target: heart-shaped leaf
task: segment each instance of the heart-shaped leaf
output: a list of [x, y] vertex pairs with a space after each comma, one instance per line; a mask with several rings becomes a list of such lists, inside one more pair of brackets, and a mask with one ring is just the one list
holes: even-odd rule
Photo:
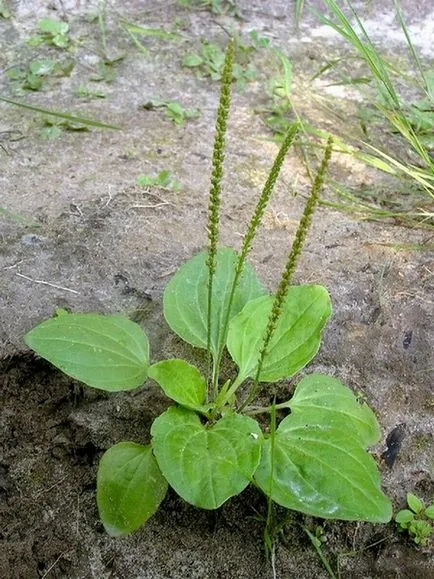
[[[366, 448], [375, 444], [379, 441], [381, 435], [378, 422], [373, 412], [366, 403], [357, 400], [351, 390], [336, 379], [325, 375], [317, 374], [312, 374], [303, 378], [299, 383], [290, 402], [290, 407], [294, 415], [302, 415], [308, 417], [314, 417], [315, 423], [332, 426], [336, 425], [342, 429], [347, 429], [349, 435], [355, 436], [362, 447]], [[282, 421], [280, 429], [284, 430], [286, 422]]]
[[236, 414], [226, 415], [213, 425], [203, 425], [195, 412], [179, 407], [171, 407], [154, 421], [151, 432], [153, 438], [152, 443], [157, 461], [164, 476], [179, 495], [192, 505], [206, 509], [216, 509], [229, 498], [240, 493], [250, 482], [259, 463], [262, 438], [262, 433], [256, 421], [249, 417]]
[[[185, 263], [177, 272], [167, 286], [164, 293], [164, 315], [169, 325], [175, 333], [188, 343], [201, 348], [207, 348], [208, 285], [209, 275], [207, 264], [208, 252], [202, 252]], [[215, 357], [220, 348], [226, 342], [226, 337], [222, 333], [226, 311], [227, 311], [237, 258], [236, 252], [228, 248], [220, 248], [217, 253], [217, 263], [213, 281], [213, 292], [211, 314], [211, 351]], [[234, 316], [239, 313], [248, 301], [264, 294], [264, 290], [251, 267], [246, 263], [233, 298], [230, 317]]]
[[149, 347], [147, 337], [138, 325], [122, 315], [75, 314], [63, 313], [40, 324], [27, 333], [24, 339], [27, 345], [39, 355], [49, 361], [65, 373], [95, 388], [111, 391], [129, 390], [138, 387], [146, 380], [149, 361]]
[[[319, 348], [322, 330], [331, 313], [331, 305], [328, 292], [324, 287], [316, 285], [301, 285], [290, 288], [268, 348], [259, 377], [260, 381], [272, 382], [291, 376], [306, 365], [315, 355]], [[241, 381], [249, 377], [255, 378], [260, 354], [269, 317], [274, 300], [274, 296], [263, 296], [249, 302], [244, 308], [230, 323], [227, 341], [229, 352], [239, 368], [239, 380]]]
[[[297, 510], [307, 514], [324, 518], [378, 522], [389, 522], [392, 514], [391, 502], [381, 491], [379, 473], [375, 461], [365, 450], [367, 440], [373, 441], [377, 439], [378, 427], [372, 422], [376, 419], [359, 403], [351, 392], [352, 408], [349, 397], [342, 394], [343, 385], [336, 380], [316, 375], [302, 380], [297, 387], [294, 397], [295, 403], [291, 405], [292, 413], [281, 422], [273, 437], [264, 441], [261, 462], [255, 474], [255, 480], [263, 491], [279, 504], [289, 509]], [[319, 388], [322, 382], [326, 390], [323, 396], [315, 395], [315, 404], [303, 403], [312, 398], [313, 380]], [[332, 410], [334, 400], [337, 408]]]
[[145, 446], [131, 442], [122, 442], [113, 446], [105, 452], [100, 462], [97, 477], [97, 502], [100, 516], [107, 532], [114, 537], [125, 535], [137, 529], [142, 525], [155, 513], [166, 494], [168, 486], [153, 455], [151, 446]]
[[205, 380], [197, 369], [183, 360], [179, 359], [172, 359], [159, 362], [151, 366], [148, 373], [149, 377], [153, 378], [161, 387], [167, 396], [185, 407], [200, 411], [205, 401], [206, 391], [206, 384]]

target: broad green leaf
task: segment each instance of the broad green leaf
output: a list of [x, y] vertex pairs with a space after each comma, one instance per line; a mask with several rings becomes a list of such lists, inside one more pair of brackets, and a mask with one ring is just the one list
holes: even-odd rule
[[107, 533], [113, 537], [125, 535], [137, 529], [142, 525], [155, 513], [166, 494], [168, 486], [158, 467], [157, 463], [152, 453], [152, 447], [130, 442], [122, 442], [112, 447], [105, 452], [100, 462], [97, 475], [97, 501], [99, 513]]
[[430, 505], [425, 509], [424, 513], [428, 518], [433, 519], [434, 519], [434, 504], [431, 505]]
[[[306, 365], [316, 354], [320, 346], [321, 332], [331, 313], [331, 305], [328, 293], [324, 287], [316, 285], [302, 285], [290, 287], [268, 349], [260, 374], [260, 381], [272, 382], [291, 376]], [[230, 323], [227, 341], [228, 350], [239, 368], [240, 380], [256, 377], [257, 367], [267, 325], [275, 296], [264, 296], [249, 302], [244, 308]]]
[[161, 387], [167, 396], [185, 407], [195, 410], [200, 410], [205, 401], [206, 391], [206, 384], [205, 380], [197, 369], [183, 360], [177, 359], [171, 359], [156, 363], [150, 367], [148, 373], [149, 377], [154, 379]]
[[[208, 252], [202, 252], [183, 264], [167, 286], [164, 293], [164, 315], [169, 325], [182, 339], [196, 347], [207, 348], [208, 281], [209, 277], [207, 263]], [[217, 266], [213, 281], [211, 349], [214, 356], [225, 342], [225, 338], [222, 334], [225, 315], [227, 310], [237, 257], [236, 252], [228, 248], [222, 248], [217, 251]], [[264, 294], [264, 290], [251, 267], [246, 263], [235, 292], [231, 310], [231, 318], [240, 312], [247, 302]]]
[[93, 387], [109, 391], [129, 390], [141, 386], [146, 379], [149, 362], [149, 347], [147, 337], [138, 325], [122, 315], [74, 314], [67, 314], [63, 313], [43, 322], [26, 334], [25, 339], [26, 344], [39, 355], [49, 361], [65, 373]]
[[417, 514], [422, 513], [420, 512], [424, 510], [424, 504], [422, 500], [418, 497], [415, 495], [411, 493], [407, 493], [407, 503], [409, 507], [413, 512]]
[[333, 385], [329, 383], [329, 396], [315, 398], [319, 409], [302, 404], [305, 398], [304, 387], [308, 394], [311, 389], [310, 377], [300, 382], [294, 395], [295, 403], [291, 407], [292, 413], [281, 422], [274, 436], [274, 441], [267, 439], [263, 445], [261, 463], [255, 474], [255, 479], [261, 489], [277, 503], [289, 509], [297, 510], [310, 515], [324, 518], [378, 522], [388, 522], [392, 515], [391, 502], [381, 491], [379, 473], [375, 461], [366, 451], [366, 439], [373, 439], [374, 430], [366, 424], [363, 410], [357, 408], [359, 404], [353, 395], [353, 410], [346, 399], [342, 404], [341, 391], [342, 385], [335, 385], [337, 407], [342, 406], [342, 416], [337, 412], [327, 418], [327, 412], [333, 396]]
[[262, 433], [256, 421], [249, 417], [236, 414], [226, 415], [213, 425], [203, 425], [195, 412], [179, 407], [171, 407], [154, 421], [151, 432], [153, 438], [152, 444], [157, 461], [164, 476], [179, 495], [192, 505], [206, 509], [216, 509], [229, 498], [240, 493], [251, 481], [260, 459]]
[[305, 416], [315, 416], [315, 424], [336, 425], [348, 428], [348, 432], [357, 437], [361, 446], [366, 448], [375, 444], [379, 441], [381, 435], [379, 426], [374, 413], [365, 402], [358, 402], [351, 390], [336, 379], [331, 377], [319, 374], [313, 374], [301, 379], [290, 402], [290, 407], [293, 413], [298, 412], [303, 412]]

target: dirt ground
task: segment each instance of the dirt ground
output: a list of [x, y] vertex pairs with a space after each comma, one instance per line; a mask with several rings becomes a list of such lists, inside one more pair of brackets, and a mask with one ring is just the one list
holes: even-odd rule
[[[23, 0], [10, 4], [12, 17], [0, 20], [0, 95], [120, 126], [121, 130], [61, 131], [57, 138], [42, 138], [42, 115], [0, 102], [0, 577], [11, 579], [55, 578], [90, 579], [272, 578], [273, 574], [263, 550], [263, 524], [254, 517], [267, 509], [263, 497], [251, 488], [213, 513], [189, 507], [171, 491], [158, 512], [141, 531], [122, 539], [109, 539], [99, 522], [95, 499], [95, 476], [99, 458], [110, 445], [124, 439], [148, 443], [151, 422], [168, 402], [152, 383], [132, 393], [109, 395], [80, 386], [28, 352], [22, 339], [27, 330], [62, 306], [75, 311], [122, 312], [139, 320], [150, 338], [152, 360], [182, 355], [194, 360], [199, 354], [182, 345], [170, 332], [162, 316], [162, 291], [179, 265], [205, 246], [207, 199], [218, 84], [181, 66], [182, 56], [198, 48], [201, 36], [224, 47], [226, 31], [233, 28], [245, 37], [254, 29], [287, 54], [295, 67], [294, 96], [301, 112], [328, 130], [339, 129], [314, 98], [314, 94], [336, 99], [336, 107], [348, 112], [342, 123], [359, 131], [355, 115], [359, 104], [348, 91], [333, 94], [320, 83], [307, 90], [307, 79], [330, 58], [345, 54], [345, 45], [306, 13], [298, 34], [294, 32], [294, 5], [284, 0], [237, 2], [242, 17], [183, 7], [176, 2], [140, 1], [112, 2], [107, 9], [107, 51], [111, 59], [124, 55], [113, 67], [116, 77], [92, 83], [103, 42], [97, 19], [99, 2]], [[306, 370], [334, 375], [364, 396], [377, 415], [385, 437], [373, 451], [378, 457], [385, 451], [387, 434], [400, 425], [405, 435], [394, 465], [381, 465], [384, 491], [393, 499], [395, 511], [404, 507], [406, 492], [413, 492], [428, 502], [434, 498], [433, 278], [432, 230], [402, 227], [395, 222], [367, 222], [321, 205], [294, 281], [322, 283], [329, 289], [335, 309], [319, 354]], [[381, 525], [319, 521], [294, 514], [276, 548], [275, 577], [319, 578], [329, 577], [300, 524], [324, 526], [324, 554], [342, 578], [426, 578], [434, 576], [433, 548], [417, 548], [391, 524]], [[222, 243], [236, 248], [278, 148], [258, 111], [264, 105], [269, 56], [259, 50], [253, 57], [258, 77], [234, 94], [229, 130], [222, 221]], [[293, 151], [288, 157], [250, 261], [269, 290], [276, 288], [309, 184], [299, 151]], [[24, 91], [4, 73], [10, 66], [31, 62], [35, 56], [68, 59], [75, 63], [71, 74], [50, 79], [40, 91]], [[403, 48], [390, 8], [379, 2], [355, 3], [371, 25], [372, 33], [396, 59]], [[361, 190], [368, 185], [384, 192], [392, 187], [384, 175], [342, 155], [334, 155], [332, 175]], [[25, 41], [35, 32], [37, 20], [48, 15], [68, 21], [73, 42], [69, 52], [46, 46], [32, 47]], [[432, 4], [406, 2], [402, 4], [417, 46], [426, 62], [434, 57], [428, 33], [434, 22]], [[177, 127], [161, 109], [147, 110], [141, 106], [157, 97], [180, 102], [186, 108], [199, 109], [200, 116]], [[120, 16], [142, 26], [176, 30], [180, 38], [139, 37], [148, 52], [144, 55], [119, 26]], [[141, 174], [154, 175], [167, 169], [181, 182], [180, 190], [138, 187], [135, 179]], [[82, 84], [105, 93], [106, 98], [77, 98], [76, 89]], [[291, 385], [282, 382], [275, 389], [283, 397]]]

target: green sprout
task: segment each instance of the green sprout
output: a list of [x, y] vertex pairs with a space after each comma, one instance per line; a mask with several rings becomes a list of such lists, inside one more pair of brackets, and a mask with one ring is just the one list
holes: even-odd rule
[[161, 99], [152, 99], [141, 106], [146, 110], [152, 110], [160, 108], [165, 109], [167, 117], [176, 125], [181, 126], [185, 123], [186, 120], [196, 118], [201, 114], [195, 108], [185, 109], [180, 103], [173, 101]]
[[434, 519], [434, 502], [426, 507], [421, 499], [412, 493], [407, 493], [407, 504], [410, 509], [404, 509], [396, 513], [395, 520], [399, 527], [400, 531], [407, 531], [410, 537], [416, 545], [426, 546], [434, 534], [434, 527], [432, 522]]
[[169, 170], [161, 170], [157, 175], [153, 176], [148, 175], [144, 174], [139, 175], [136, 180], [136, 184], [141, 187], [155, 187], [163, 189], [175, 191], [179, 191], [181, 186], [178, 180], [172, 176]]
[[38, 46], [43, 43], [61, 48], [68, 48], [70, 43], [69, 32], [69, 26], [66, 22], [51, 18], [44, 18], [38, 21], [38, 27], [39, 31], [37, 35], [32, 37], [28, 42], [30, 46]]
[[74, 63], [70, 61], [60, 62], [50, 59], [37, 59], [30, 62], [27, 66], [19, 65], [11, 67], [5, 72], [5, 76], [12, 81], [20, 84], [22, 89], [36, 91], [41, 90], [47, 80], [51, 78], [70, 75], [74, 67]]

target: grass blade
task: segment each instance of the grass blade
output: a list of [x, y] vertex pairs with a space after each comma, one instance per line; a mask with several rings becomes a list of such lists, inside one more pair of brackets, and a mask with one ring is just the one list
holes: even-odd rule
[[121, 127], [82, 117], [77, 116], [62, 112], [31, 105], [1, 96], [0, 97], [0, 101], [20, 107], [29, 110], [51, 116], [69, 121], [75, 123], [98, 128], [117, 130], [121, 130]]

